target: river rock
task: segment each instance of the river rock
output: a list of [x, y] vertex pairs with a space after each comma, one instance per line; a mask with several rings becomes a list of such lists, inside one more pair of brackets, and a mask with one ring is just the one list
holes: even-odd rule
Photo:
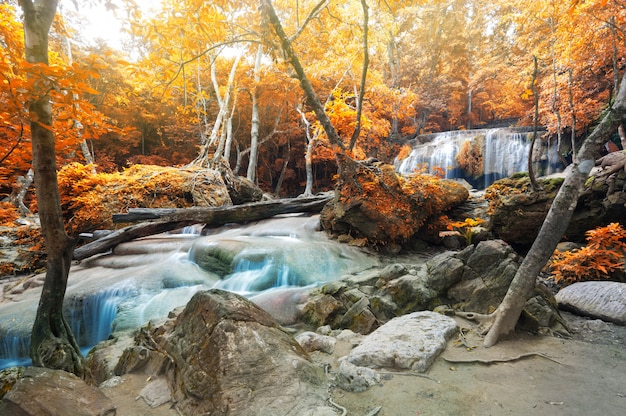
[[379, 328], [363, 339], [363, 341], [348, 354], [347, 361], [357, 366], [375, 368], [408, 369], [413, 371], [424, 372], [428, 369], [434, 360], [445, 348], [448, 339], [456, 332], [457, 324], [452, 318], [433, 312], [425, 311], [410, 314], [395, 318]]
[[361, 392], [366, 390], [372, 386], [380, 383], [381, 378], [378, 372], [368, 367], [361, 366], [357, 366], [345, 359], [342, 359], [335, 379], [337, 386], [346, 391], [353, 392]]
[[149, 340], [143, 344], [147, 348], [151, 342], [153, 349], [165, 352], [171, 361], [165, 372], [173, 389], [172, 396], [182, 414], [189, 416], [198, 415], [283, 415], [328, 414], [326, 380], [323, 369], [313, 364], [306, 353], [293, 337], [282, 329], [269, 314], [245, 298], [233, 293], [217, 290], [197, 292], [176, 319], [151, 330]]
[[[414, 236], [427, 219], [460, 204], [470, 196], [467, 189], [454, 181], [440, 180], [428, 192], [437, 192], [437, 199], [418, 190], [419, 187], [404, 186], [398, 177], [393, 166], [374, 161], [355, 161], [344, 155], [337, 155], [339, 178], [337, 182], [334, 200], [325, 206], [321, 214], [321, 227], [336, 235], [349, 235], [353, 237], [366, 239], [369, 244], [382, 247], [393, 252], [402, 244]], [[407, 178], [407, 183], [418, 179]]]
[[61, 415], [84, 416], [116, 416], [116, 408], [112, 401], [96, 388], [88, 385], [75, 375], [59, 370], [54, 370], [35, 367], [27, 367], [21, 377], [4, 397], [0, 403], [0, 414], [15, 416], [54, 416]]
[[337, 339], [331, 336], [323, 335], [310, 331], [306, 331], [296, 336], [296, 340], [302, 347], [306, 352], [320, 351], [325, 353], [332, 354], [334, 350]]
[[560, 308], [565, 310], [569, 310], [582, 315], [600, 319], [622, 325], [626, 325], [626, 283], [606, 281], [589, 281], [575, 283], [560, 290], [555, 297]]
[[[498, 237], [511, 244], [523, 247], [529, 247], [535, 239], [556, 194], [563, 180], [562, 178], [542, 178], [540, 182], [545, 191], [529, 192], [529, 176], [519, 175], [513, 177], [499, 180], [486, 190], [486, 195], [490, 195], [490, 202], [492, 213], [490, 220], [491, 231]], [[621, 171], [612, 177], [596, 179], [591, 186], [585, 187], [580, 197], [572, 218], [565, 233], [570, 241], [585, 242], [585, 231], [614, 222], [626, 225], [626, 172]]]
[[505, 294], [521, 263], [521, 259], [510, 245], [501, 240], [489, 240], [478, 243], [475, 247], [471, 246], [459, 253], [459, 257], [467, 257], [460, 281], [454, 285], [448, 290], [447, 295], [452, 301], [452, 305], [455, 309], [483, 313], [489, 313], [499, 305]]

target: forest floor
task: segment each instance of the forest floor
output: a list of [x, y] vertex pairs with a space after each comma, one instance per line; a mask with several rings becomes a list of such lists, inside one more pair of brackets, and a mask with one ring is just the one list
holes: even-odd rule
[[[457, 317], [459, 327], [464, 328], [464, 345], [460, 345], [456, 336], [449, 341], [447, 347], [425, 374], [419, 374], [387, 370], [381, 371], [382, 382], [362, 393], [350, 393], [333, 386], [333, 371], [339, 368], [338, 360], [348, 354], [352, 346], [348, 341], [338, 341], [333, 355], [314, 353], [311, 358], [321, 365], [329, 364], [329, 388], [332, 401], [338, 405], [336, 414], [346, 416], [412, 416], [485, 415], [620, 416], [626, 413], [626, 327], [564, 313], [562, 314], [573, 330], [571, 338], [532, 335], [519, 333], [489, 349], [482, 348], [482, 338], [477, 332], [473, 323]], [[145, 375], [128, 374], [121, 377], [118, 384], [101, 390], [115, 402], [118, 416], [181, 416], [168, 402], [156, 408], [149, 407], [140, 396], [140, 391], [151, 381]], [[385, 260], [404, 262], [404, 257]]]
[[[626, 327], [563, 313], [573, 330], [572, 338], [565, 339], [549, 336], [538, 336], [519, 333], [489, 349], [483, 348], [473, 323], [457, 317], [460, 328], [466, 328], [465, 344], [473, 348], [460, 345], [456, 337], [449, 341], [447, 347], [427, 372], [422, 374], [381, 370], [381, 383], [359, 393], [351, 393], [332, 386], [332, 373], [339, 367], [338, 360], [347, 355], [352, 347], [348, 341], [338, 341], [333, 355], [316, 352], [311, 356], [319, 365], [330, 364], [329, 382], [332, 401], [337, 404], [337, 414], [345, 416], [467, 416], [532, 415], [571, 416], [622, 416], [626, 407]], [[126, 374], [118, 386], [102, 389], [116, 404], [120, 416], [172, 416], [180, 414], [167, 403], [157, 408], [150, 408], [139, 396], [139, 392], [149, 381], [145, 375]]]

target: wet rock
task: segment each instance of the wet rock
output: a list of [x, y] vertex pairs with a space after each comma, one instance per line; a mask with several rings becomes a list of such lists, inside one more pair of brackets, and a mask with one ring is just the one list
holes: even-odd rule
[[413, 371], [424, 372], [428, 369], [434, 360], [444, 349], [448, 339], [456, 332], [457, 324], [453, 319], [430, 311], [422, 311], [395, 318], [379, 328], [363, 339], [361, 343], [350, 352], [346, 358], [349, 362], [357, 366], [363, 366], [373, 368], [408, 369]]
[[600, 319], [622, 325], [626, 325], [626, 283], [605, 281], [589, 281], [575, 283], [560, 290], [555, 297], [561, 309], [572, 311], [582, 315]]
[[0, 403], [0, 414], [15, 416], [51, 416], [62, 415], [85, 416], [116, 416], [116, 409], [111, 400], [95, 387], [87, 385], [84, 381], [72, 374], [59, 370], [54, 370], [35, 367], [30, 367], [25, 369], [21, 377], [4, 397]]

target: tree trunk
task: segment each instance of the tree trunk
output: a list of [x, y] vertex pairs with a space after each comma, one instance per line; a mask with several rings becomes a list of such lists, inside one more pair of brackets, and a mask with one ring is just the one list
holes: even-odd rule
[[361, 121], [362, 115], [363, 99], [365, 91], [366, 79], [368, 71], [369, 63], [368, 33], [369, 29], [368, 23], [369, 21], [369, 8], [365, 0], [361, 0], [364, 17], [363, 32], [363, 64], [360, 85], [360, 91], [358, 92], [357, 101], [356, 126], [351, 138], [349, 146], [349, 150], [352, 151], [359, 137], [362, 123]]
[[[33, 100], [30, 104], [33, 165], [39, 214], [47, 253], [47, 267], [46, 276], [31, 336], [30, 354], [34, 365], [64, 370], [82, 376], [83, 370], [83, 359], [76, 341], [62, 312], [73, 247], [73, 242], [65, 232], [61, 208], [56, 169], [55, 138], [52, 129], [52, 110], [49, 97], [43, 96]], [[22, 0], [20, 4], [24, 12], [24, 23], [26, 58], [29, 63], [48, 64], [48, 33], [55, 14], [58, 2], [54, 0]]]
[[538, 128], [539, 106], [539, 97], [536, 85], [538, 73], [538, 66], [537, 57], [533, 55], [534, 63], [534, 67], [533, 76], [531, 82], [531, 89], [533, 93], [534, 106], [533, 129], [533, 134], [531, 144], [529, 151], [528, 160], [527, 164], [532, 191], [537, 191], [541, 188], [537, 182], [536, 179], [533, 166], [533, 159], [534, 147], [538, 137]]
[[146, 236], [169, 231], [189, 225], [198, 223], [214, 226], [229, 223], [237, 223], [261, 220], [280, 214], [302, 212], [320, 212], [324, 205], [332, 199], [332, 195], [324, 195], [315, 197], [277, 200], [222, 207], [199, 207], [176, 209], [132, 209], [126, 214], [117, 214], [113, 216], [113, 221], [117, 223], [124, 223], [157, 219], [159, 221], [133, 225], [117, 230], [102, 238], [74, 250], [74, 259], [81, 260], [96, 254], [104, 252], [123, 242]]
[[258, 98], [259, 98], [260, 72], [262, 57], [262, 45], [259, 43], [256, 56], [254, 70], [254, 88], [251, 95], [252, 101], [251, 130], [251, 139], [249, 159], [247, 174], [247, 179], [254, 183], [256, 178], [256, 172], [258, 153], [259, 131], [260, 124]]
[[583, 143], [576, 157], [576, 161], [573, 165], [553, 202], [536, 239], [517, 272], [501, 304], [491, 316], [493, 323], [484, 341], [486, 347], [495, 345], [501, 337], [507, 335], [513, 331], [526, 302], [532, 294], [535, 284], [536, 278], [549, 259], [565, 232], [575, 209], [581, 192], [598, 155], [603, 145], [611, 136], [622, 122], [626, 112], [626, 82], [622, 79], [620, 90], [612, 106], [602, 118], [600, 123], [587, 138]]
[[296, 73], [297, 78], [307, 98], [307, 104], [311, 106], [326, 134], [330, 143], [341, 151], [345, 151], [345, 146], [325, 111], [324, 107], [315, 92], [309, 80], [293, 47], [289, 38], [286, 34], [273, 6], [271, 0], [261, 0], [261, 7], [262, 11], [267, 17], [281, 43], [281, 48], [287, 61], [290, 63]]

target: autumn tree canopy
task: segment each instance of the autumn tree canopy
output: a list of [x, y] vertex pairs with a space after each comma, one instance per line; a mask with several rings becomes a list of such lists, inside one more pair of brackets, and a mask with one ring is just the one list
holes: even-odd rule
[[[0, 4], [0, 197], [9, 196], [17, 178], [30, 170], [29, 126], [26, 118], [27, 84], [39, 78], [38, 90], [52, 95], [59, 164], [85, 160], [80, 145], [84, 140], [100, 171], [115, 171], [137, 163], [180, 165], [225, 157], [235, 172], [252, 179], [266, 191], [297, 196], [306, 187], [305, 154], [310, 145], [314, 191], [330, 188], [336, 169], [332, 150], [279, 47], [268, 34], [269, 28], [254, 0], [183, 1], [163, 0], [159, 9], [144, 9], [132, 0], [105, 1], [122, 23], [128, 39], [121, 51], [84, 36], [79, 18], [89, 7], [64, 1], [51, 31], [51, 59], [49, 67], [34, 66], [24, 61], [20, 10], [11, 1]], [[560, 142], [565, 155], [611, 102], [624, 64], [626, 7], [618, 0], [569, 1], [469, 0], [356, 1], [277, 0], [273, 3], [315, 90], [342, 139], [348, 144], [355, 130], [358, 98], [363, 97], [361, 124], [353, 154], [355, 158], [375, 157], [389, 162], [398, 152], [401, 139], [423, 133], [462, 128], [475, 128], [497, 123], [532, 125], [534, 90], [539, 98], [539, 122]], [[361, 90], [365, 32], [363, 4], [368, 6], [367, 47], [369, 62], [365, 88]], [[25, 75], [38, 72], [45, 76], [36, 78]]]

